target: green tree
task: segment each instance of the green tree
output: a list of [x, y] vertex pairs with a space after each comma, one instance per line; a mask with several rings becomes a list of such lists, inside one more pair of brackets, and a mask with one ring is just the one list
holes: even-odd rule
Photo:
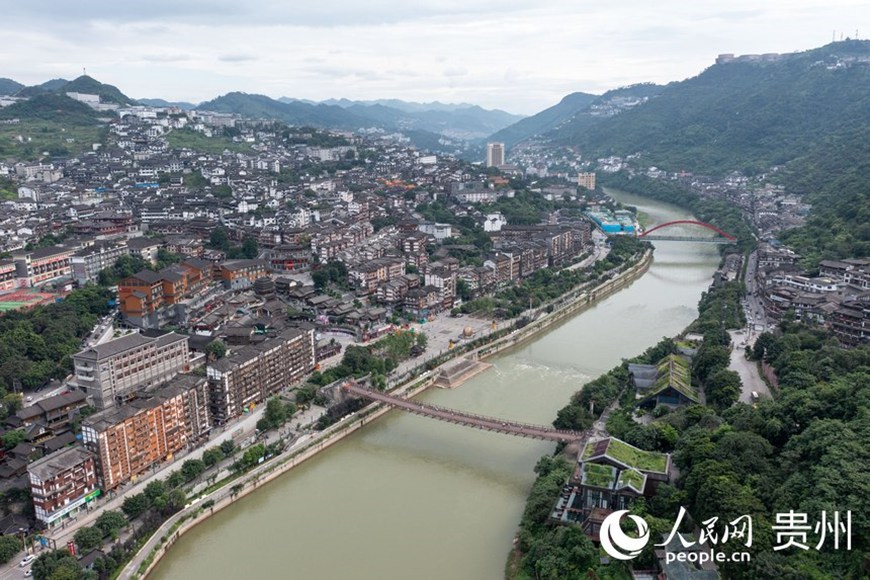
[[18, 445], [18, 444], [26, 441], [27, 437], [24, 431], [20, 429], [15, 429], [8, 432], [4, 434], [2, 438], [4, 446], [7, 450], [11, 449]]
[[174, 264], [178, 263], [183, 259], [183, 255], [171, 252], [164, 248], [159, 248], [157, 254], [157, 262], [156, 267], [158, 270]]
[[228, 439], [221, 442], [219, 446], [225, 457], [229, 457], [235, 454], [237, 450], [237, 447], [235, 443], [232, 439]]
[[106, 510], [96, 519], [95, 526], [101, 529], [105, 535], [109, 535], [115, 537], [118, 531], [127, 525], [127, 521], [122, 512], [115, 510]]
[[206, 467], [203, 461], [199, 459], [191, 459], [184, 462], [181, 467], [181, 471], [187, 481], [191, 481], [198, 477], [205, 471]]
[[182, 509], [186, 505], [187, 497], [184, 491], [179, 488], [175, 488], [168, 494], [166, 505], [166, 510], [171, 513], [174, 513]]
[[102, 544], [103, 538], [105, 535], [102, 529], [97, 526], [91, 526], [79, 529], [74, 535], [73, 538], [81, 553], [85, 554], [98, 547]]
[[166, 484], [169, 489], [173, 489], [177, 488], [185, 483], [186, 479], [183, 473], [179, 470], [175, 470], [168, 476], [166, 480]]
[[693, 362], [693, 374], [702, 383], [706, 381], [708, 376], [721, 369], [727, 368], [730, 358], [730, 351], [727, 347], [721, 346], [711, 346], [703, 345], [699, 351]]
[[8, 393], [2, 397], [2, 402], [3, 408], [7, 411], [9, 415], [12, 415], [23, 407], [23, 398], [21, 393]]
[[218, 447], [212, 447], [204, 451], [202, 458], [203, 462], [207, 468], [209, 468], [217, 464], [224, 458], [224, 454], [222, 450]]
[[144, 493], [141, 493], [126, 497], [121, 507], [121, 509], [126, 516], [131, 520], [139, 516], [148, 510], [150, 503], [148, 498]]
[[705, 384], [705, 391], [708, 402], [718, 409], [726, 409], [735, 403], [738, 399], [741, 391], [742, 383], [741, 379], [738, 373], [734, 371], [723, 368], [709, 376]]
[[32, 568], [32, 575], [35, 580], [68, 580], [66, 579], [78, 580], [83, 577], [83, 571], [73, 556], [66, 550], [55, 550], [41, 554], [33, 563]]
[[215, 360], [223, 358], [226, 354], [227, 350], [227, 346], [223, 341], [219, 339], [215, 339], [206, 345], [205, 350], [206, 353], [210, 358]]
[[15, 535], [8, 535], [4, 536], [0, 536], [0, 564], [4, 564], [10, 561], [18, 552], [22, 550], [23, 546], [20, 540]]
[[158, 497], [165, 496], [167, 493], [167, 486], [165, 482], [161, 480], [153, 480], [147, 484], [143, 493], [152, 505]]
[[209, 245], [211, 248], [225, 251], [229, 250], [231, 244], [226, 230], [221, 227], [211, 230], [209, 241]]
[[241, 248], [241, 253], [243, 257], [248, 259], [252, 259], [256, 258], [259, 252], [257, 241], [251, 237], [246, 237], [243, 242]]

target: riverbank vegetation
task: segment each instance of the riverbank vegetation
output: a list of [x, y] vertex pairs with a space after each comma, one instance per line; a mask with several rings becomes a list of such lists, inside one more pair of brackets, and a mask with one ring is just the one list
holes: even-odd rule
[[689, 210], [701, 221], [711, 224], [736, 237], [738, 249], [745, 252], [754, 242], [752, 231], [745, 221], [739, 207], [722, 200], [699, 196], [686, 186], [676, 182], [650, 178], [645, 175], [631, 175], [625, 171], [619, 171], [614, 174], [599, 174], [599, 186], [609, 187], [680, 206]]
[[631, 260], [648, 247], [646, 243], [630, 236], [616, 236], [610, 239], [610, 251], [605, 259], [597, 261], [591, 270], [581, 269], [570, 270], [564, 269], [556, 271], [547, 268], [536, 271], [529, 277], [510, 287], [500, 291], [493, 296], [483, 297], [465, 302], [458, 311], [464, 313], [480, 312], [487, 314], [497, 314], [504, 318], [513, 318], [519, 316], [526, 309], [539, 307], [568, 293], [582, 284], [599, 282], [601, 277], [607, 271], [620, 266]]
[[[845, 350], [825, 331], [785, 321], [775, 333], [763, 334], [750, 354], [771, 367], [780, 381], [776, 398], [751, 405], [734, 402], [736, 392], [711, 401], [712, 406], [692, 405], [673, 410], [656, 407], [652, 420], [643, 426], [632, 419], [633, 390], [629, 389], [625, 363], [585, 386], [558, 415], [554, 424], [563, 429], [588, 427], [604, 405], [620, 396], [623, 409], [611, 414], [607, 423], [609, 433], [644, 450], [669, 452], [680, 476], [671, 484], [662, 483], [654, 496], [635, 503], [630, 510], [648, 521], [655, 543], [670, 530], [681, 505], [689, 511], [685, 532], [714, 517], [725, 523], [750, 514], [753, 522], [753, 543], [751, 549], [738, 542], [719, 544], [724, 552], [748, 550], [752, 555], [751, 562], [720, 564], [719, 572], [727, 578], [845, 578], [866, 576], [870, 527], [870, 452], [865, 444], [870, 438], [870, 347]], [[628, 577], [625, 564], [600, 565], [597, 551], [579, 529], [552, 525], [545, 520], [568, 474], [562, 464], [575, 465], [576, 457], [542, 459], [537, 468], [538, 478], [531, 492], [518, 536], [519, 560], [515, 578], [586, 579], [591, 569], [600, 578]], [[715, 286], [700, 299], [698, 320], [689, 328], [704, 334], [704, 343], [694, 360], [693, 374], [708, 390], [708, 399], [727, 371], [727, 334], [722, 330], [737, 321], [739, 309], [739, 284]], [[811, 526], [838, 511], [842, 519], [850, 511], [852, 551], [844, 550], [842, 532], [840, 550], [834, 549], [831, 537], [817, 550], [786, 549], [774, 551], [776, 514], [790, 511], [807, 514]], [[632, 362], [657, 360], [678, 346], [667, 338]], [[632, 565], [638, 569], [656, 568], [652, 541]], [[592, 399], [598, 407], [592, 414], [586, 409]]]

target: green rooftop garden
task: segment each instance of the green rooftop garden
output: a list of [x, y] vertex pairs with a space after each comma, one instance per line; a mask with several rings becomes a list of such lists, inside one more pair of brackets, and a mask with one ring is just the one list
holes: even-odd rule
[[630, 487], [639, 493], [643, 493], [645, 482], [645, 478], [643, 474], [634, 469], [626, 469], [621, 472], [617, 484], [617, 489], [624, 487]]
[[666, 454], [644, 451], [615, 438], [610, 438], [610, 442], [606, 451], [606, 455], [624, 464], [639, 470], [666, 473], [668, 459]]
[[691, 373], [688, 361], [684, 358], [675, 354], [666, 357], [659, 362], [657, 366], [657, 378], [649, 393], [653, 394], [657, 393], [670, 386], [688, 398], [696, 402], [699, 400], [696, 390], [691, 383]]
[[612, 489], [616, 480], [616, 468], [611, 466], [592, 463], [585, 463], [583, 466], [583, 471], [582, 484], [602, 488]]
[[597, 440], [587, 441], [582, 455], [581, 460], [585, 460], [591, 457], [593, 454], [596, 446]]

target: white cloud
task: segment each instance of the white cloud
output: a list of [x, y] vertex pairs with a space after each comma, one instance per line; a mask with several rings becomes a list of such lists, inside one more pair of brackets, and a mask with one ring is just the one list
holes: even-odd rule
[[73, 3], [33, 0], [6, 7], [0, 29], [4, 41], [0, 47], [1, 74], [31, 85], [55, 77], [75, 78], [85, 66], [92, 76], [115, 85], [131, 95], [202, 101], [233, 90], [312, 99], [343, 97], [362, 99], [390, 98], [468, 102], [531, 114], [575, 91], [598, 92], [635, 82], [679, 80], [700, 73], [720, 53], [786, 52], [811, 48], [829, 42], [834, 28], [853, 35], [855, 28], [870, 30], [865, 0], [770, 0], [764, 3], [734, 0], [722, 7], [686, 0], [628, 0], [606, 4], [587, 0], [431, 0], [421, 8], [403, 0], [322, 0], [318, 2], [239, 2], [235, 0], [153, 1], [146, 5], [82, 0]]

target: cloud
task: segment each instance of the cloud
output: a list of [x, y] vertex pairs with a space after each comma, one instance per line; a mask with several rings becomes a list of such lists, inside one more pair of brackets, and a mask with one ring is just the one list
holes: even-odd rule
[[533, 113], [578, 90], [595, 93], [641, 81], [666, 82], [696, 75], [712, 63], [718, 53], [789, 52], [829, 43], [832, 29], [851, 31], [866, 20], [866, 0], [795, 0], [761, 5], [755, 0], [732, 0], [725, 6], [686, 0], [625, 0], [604, 5], [585, 0], [431, 0], [424, 4], [395, 0], [324, 0], [308, 3], [255, 0], [153, 0], [146, 5], [85, 0], [72, 3], [49, 0], [6, 3], [0, 23], [2, 75], [33, 85], [55, 77], [72, 78], [84, 65], [92, 75], [131, 94], [148, 94], [174, 100], [204, 101], [231, 90], [316, 100], [344, 96], [354, 99], [401, 98], [409, 100], [469, 102], [514, 112]]
[[141, 57], [141, 59], [149, 62], [164, 63], [188, 61], [191, 60], [191, 56], [186, 54], [146, 54]]
[[242, 62], [258, 60], [259, 57], [249, 54], [243, 54], [226, 54], [218, 56], [218, 60], [224, 62]]

